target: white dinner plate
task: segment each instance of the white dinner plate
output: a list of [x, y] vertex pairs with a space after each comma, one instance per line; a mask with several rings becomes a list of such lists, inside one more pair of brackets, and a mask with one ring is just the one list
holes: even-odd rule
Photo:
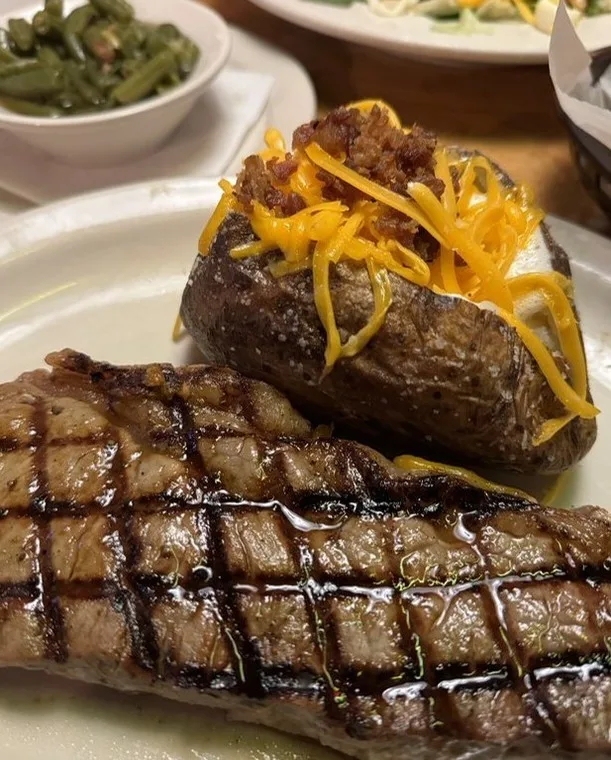
[[[289, 136], [296, 127], [314, 118], [316, 111], [316, 96], [311, 80], [305, 69], [292, 56], [232, 26], [232, 50], [228, 68], [271, 76], [274, 81], [267, 106], [247, 135], [227, 166], [213, 172], [206, 170], [211, 161], [206, 137], [210, 132], [222, 130], [224, 118], [235, 109], [215, 102], [227, 89], [214, 89], [203, 95], [191, 114], [170, 140], [153, 156], [136, 163], [118, 167], [85, 169], [66, 165], [32, 148], [6, 131], [0, 131], [0, 189], [27, 200], [22, 201], [0, 194], [0, 215], [26, 209], [33, 203], [42, 204], [112, 185], [133, 183], [167, 176], [210, 176], [220, 172], [232, 174], [236, 172], [244, 156], [261, 149], [265, 130], [272, 125]], [[233, 86], [234, 95], [244, 98], [248, 96]]]
[[[189, 339], [174, 345], [170, 337], [182, 290], [194, 258], [199, 233], [220, 194], [215, 182], [202, 180], [173, 180], [105, 191], [29, 212], [0, 227], [0, 381], [12, 379], [22, 371], [40, 366], [45, 353], [68, 346], [98, 358], [123, 363], [162, 361], [181, 363], [196, 360], [198, 355]], [[339, 756], [323, 748], [261, 728], [226, 723], [220, 713], [166, 703], [156, 698], [119, 695], [100, 688], [69, 683], [34, 674], [0, 673], [0, 759], [5, 760], [166, 760], [330, 760]], [[611, 248], [607, 240], [553, 219], [553, 231], [560, 242], [580, 256], [573, 263], [577, 295], [581, 308], [595, 400], [602, 410], [599, 435], [593, 450], [568, 479], [559, 500], [565, 504], [596, 503], [611, 506]]]
[[[348, 7], [339, 7], [312, 0], [250, 0], [255, 4], [268, 11], [295, 24], [339, 38], [363, 44], [396, 54], [442, 61], [517, 64], [547, 63], [549, 36], [523, 22], [498, 22], [485, 25], [488, 32], [469, 35], [440, 32], [435, 29], [436, 22], [428, 18], [411, 15], [406, 15], [396, 18], [385, 18], [374, 15], [365, 3], [357, 2]], [[579, 34], [587, 49], [591, 52], [611, 44], [611, 14], [581, 19], [578, 28]]]

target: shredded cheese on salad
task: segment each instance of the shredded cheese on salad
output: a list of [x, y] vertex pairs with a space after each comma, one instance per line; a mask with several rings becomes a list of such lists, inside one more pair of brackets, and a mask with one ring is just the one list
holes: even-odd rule
[[[199, 240], [199, 254], [206, 256], [221, 224], [231, 211], [246, 212], [258, 241], [231, 250], [231, 256], [238, 259], [280, 250], [283, 258], [270, 264], [271, 273], [279, 278], [308, 268], [313, 273], [314, 301], [327, 336], [325, 373], [330, 372], [339, 360], [354, 356], [363, 350], [381, 328], [392, 303], [392, 274], [441, 295], [458, 296], [489, 309], [490, 304], [506, 324], [517, 331], [566, 413], [545, 423], [535, 439], [537, 446], [547, 441], [575, 417], [594, 418], [599, 410], [588, 401], [586, 363], [572, 300], [572, 283], [558, 272], [532, 273], [508, 277], [512, 264], [527, 245], [545, 216], [534, 203], [532, 194], [526, 187], [505, 188], [488, 160], [479, 154], [465, 159], [439, 146], [436, 150], [436, 175], [446, 187], [440, 200], [425, 185], [415, 182], [408, 184], [409, 199], [375, 183], [325, 152], [318, 144], [312, 143], [292, 155], [299, 165], [288, 180], [289, 190], [302, 195], [308, 206], [294, 215], [282, 218], [255, 200], [251, 211], [242, 210], [227, 179], [219, 183], [224, 195]], [[337, 326], [330, 286], [331, 269], [342, 261], [367, 269], [375, 306], [367, 324], [343, 343]], [[383, 237], [375, 223], [388, 208], [396, 210], [427, 230], [440, 246], [440, 255], [430, 264], [394, 239]], [[518, 301], [537, 295], [549, 312], [569, 373], [567, 379], [548, 347], [516, 312]], [[317, 175], [321, 169], [359, 190], [364, 197], [350, 207], [341, 201], [328, 201], [323, 196], [323, 185]], [[277, 130], [269, 130], [266, 136], [267, 147], [260, 155], [263, 161], [284, 160], [287, 150], [284, 140]], [[350, 105], [368, 113], [376, 104], [387, 111], [391, 125], [403, 128], [397, 114], [383, 102], [365, 101]]]

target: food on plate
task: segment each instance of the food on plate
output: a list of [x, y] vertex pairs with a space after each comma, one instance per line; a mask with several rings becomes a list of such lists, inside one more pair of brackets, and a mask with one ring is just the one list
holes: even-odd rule
[[590, 398], [586, 365], [568, 258], [552, 237], [527, 187], [517, 186], [482, 154], [442, 146], [419, 126], [405, 129], [389, 106], [369, 101], [333, 111], [326, 118], [297, 128], [290, 153], [276, 130], [268, 132], [266, 151], [247, 159], [235, 185], [222, 181], [223, 196], [202, 235], [198, 254], [183, 296], [181, 317], [208, 362], [229, 366], [274, 385], [311, 416], [339, 422], [358, 434], [380, 432], [400, 450], [420, 450], [425, 443], [477, 464], [541, 474], [564, 471], [585, 455], [595, 441], [597, 410]]
[[[547, 34], [551, 34], [553, 23], [559, 0], [314, 0], [332, 5], [348, 7], [357, 2], [366, 2], [373, 13], [381, 17], [394, 18], [408, 14], [429, 16], [440, 21], [435, 28], [439, 31], [466, 32], [489, 31], [489, 27], [482, 26], [478, 30], [478, 22], [522, 21]], [[611, 2], [607, 0], [567, 0], [567, 11], [575, 24], [584, 16], [594, 16], [611, 12]]]
[[125, 0], [93, 0], [65, 14], [63, 0], [46, 0], [45, 5], [31, 19], [13, 18], [8, 21], [8, 29], [0, 29], [0, 106], [23, 115], [38, 117], [54, 117], [85, 114], [129, 105], [171, 90], [191, 75], [200, 57], [200, 51], [195, 43], [172, 24], [151, 25], [136, 19], [133, 7]]
[[513, 746], [521, 757], [553, 757], [558, 749], [589, 751], [589, 758], [611, 751], [609, 654], [611, 586], [606, 582], [611, 545], [611, 516], [601, 509], [550, 510], [516, 494], [477, 489], [461, 478], [417, 467], [401, 470], [370, 449], [351, 442], [318, 437], [276, 390], [223, 369], [158, 365], [118, 368], [66, 350], [48, 357], [53, 371], [36, 370], [0, 387], [0, 666], [37, 669], [130, 691], [153, 692], [184, 701], [225, 708], [231, 715], [311, 737], [358, 758], [487, 757]]

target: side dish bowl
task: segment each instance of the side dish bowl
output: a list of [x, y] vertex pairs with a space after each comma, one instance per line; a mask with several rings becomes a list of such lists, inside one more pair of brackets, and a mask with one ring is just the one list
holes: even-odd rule
[[[6, 129], [28, 143], [68, 163], [92, 166], [114, 164], [134, 159], [152, 152], [186, 117], [199, 97], [221, 71], [227, 60], [231, 49], [231, 40], [228, 27], [219, 15], [203, 5], [190, 0], [131, 0], [138, 19], [148, 23], [159, 24], [170, 21], [190, 36], [200, 49], [201, 55], [197, 66], [187, 80], [165, 94], [153, 97], [139, 103], [95, 114], [61, 117], [56, 119], [31, 117], [13, 113], [0, 106], [0, 129]], [[5, 27], [9, 18], [16, 16], [30, 18], [42, 7], [42, 0], [13, 3], [9, 11], [0, 14], [0, 27]], [[67, 0], [66, 11], [83, 4], [82, 0]]]

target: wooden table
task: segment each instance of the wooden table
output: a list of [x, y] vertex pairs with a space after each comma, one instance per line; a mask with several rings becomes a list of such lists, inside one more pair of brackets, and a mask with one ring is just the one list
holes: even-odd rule
[[406, 122], [416, 121], [435, 131], [446, 141], [479, 148], [500, 164], [516, 179], [527, 183], [534, 188], [541, 204], [547, 211], [601, 231], [611, 232], [611, 228], [598, 208], [583, 189], [571, 159], [567, 139], [558, 116], [546, 67], [468, 67], [436, 65], [394, 57], [360, 46], [335, 40], [291, 25], [255, 7], [245, 0], [201, 0], [219, 11], [229, 21], [287, 50], [303, 63], [313, 78], [322, 112], [336, 105], [361, 98], [378, 97], [390, 102]]

